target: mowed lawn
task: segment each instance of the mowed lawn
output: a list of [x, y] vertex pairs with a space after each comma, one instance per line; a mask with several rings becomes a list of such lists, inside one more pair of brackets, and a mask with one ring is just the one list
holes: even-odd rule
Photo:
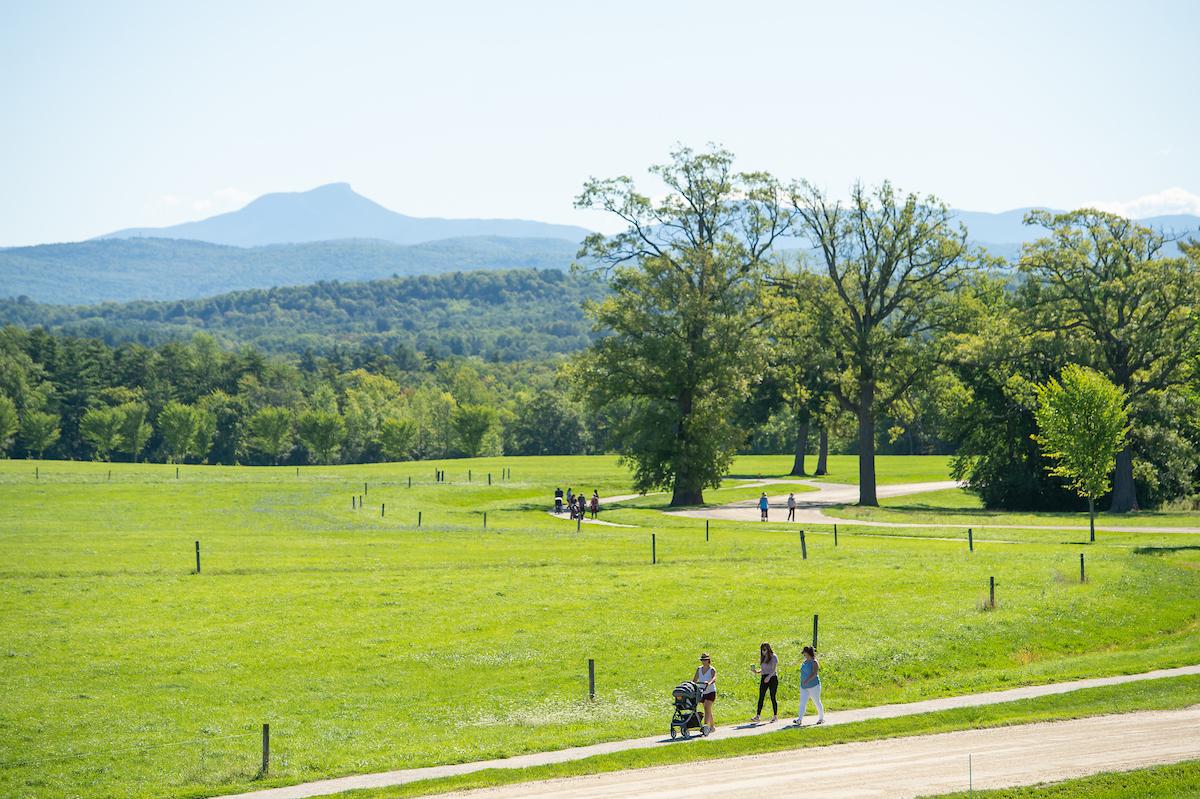
[[[463, 761], [666, 731], [670, 687], [690, 676], [699, 650], [709, 650], [720, 673], [719, 723], [740, 721], [752, 714], [756, 683], [748, 671], [761, 639], [775, 643], [783, 664], [783, 712], [794, 712], [800, 647], [812, 637], [812, 614], [820, 614], [820, 646], [828, 705], [843, 708], [1200, 662], [1200, 573], [1195, 552], [1175, 549], [1151, 556], [1115, 545], [1088, 549], [1088, 583], [1077, 583], [1078, 546], [1038, 543], [966, 551], [958, 542], [858, 536], [811, 535], [804, 561], [794, 529], [754, 523], [712, 522], [707, 543], [703, 521], [664, 516], [654, 509], [622, 508], [601, 515], [632, 527], [576, 526], [545, 514], [555, 484], [607, 495], [630, 493], [628, 474], [612, 457], [563, 457], [279, 469], [187, 466], [143, 466], [21, 461], [0, 464], [0, 797], [201, 796], [352, 773]], [[945, 479], [945, 459], [881, 459], [880, 471], [905, 475], [898, 482]], [[738, 479], [785, 475], [791, 459], [754, 457], [734, 463]], [[272, 724], [272, 771], [259, 779], [259, 727]], [[854, 482], [853, 458], [833, 458], [830, 480]], [[587, 701], [587, 658], [596, 659], [597, 701]], [[997, 578], [999, 608], [986, 610], [988, 576]], [[202, 542], [202, 570], [195, 575], [195, 540]], [[435, 468], [448, 469], [448, 482], [433, 483]], [[653, 532], [660, 562], [650, 563]], [[1177, 543], [1148, 533], [1147, 542]]]

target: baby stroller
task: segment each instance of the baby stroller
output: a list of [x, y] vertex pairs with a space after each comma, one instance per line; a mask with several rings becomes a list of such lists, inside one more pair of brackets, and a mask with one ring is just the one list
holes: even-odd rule
[[699, 728], [702, 736], [706, 736], [708, 732], [707, 728], [703, 725], [701, 712], [702, 692], [701, 686], [694, 682], [688, 681], [677, 686], [673, 691], [673, 700], [674, 712], [670, 727], [670, 738], [674, 740], [679, 732], [684, 740], [691, 737], [689, 730]]

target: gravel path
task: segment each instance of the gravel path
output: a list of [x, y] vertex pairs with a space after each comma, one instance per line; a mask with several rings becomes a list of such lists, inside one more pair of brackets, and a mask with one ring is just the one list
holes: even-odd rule
[[[839, 524], [856, 527], [961, 529], [967, 526], [982, 529], [1089, 531], [1088, 525], [1050, 524], [926, 523], [871, 521], [830, 516], [825, 511], [837, 506], [855, 504], [858, 499], [858, 486], [802, 480], [768, 480], [754, 485], [768, 485], [782, 483], [801, 484], [818, 490], [796, 494], [797, 507], [794, 524]], [[714, 508], [668, 511], [669, 515], [742, 521], [758, 521], [760, 517], [756, 498]], [[955, 488], [961, 485], [954, 480], [877, 486], [877, 496], [881, 499]], [[1200, 527], [1148, 526], [1127, 526], [1098, 524], [1095, 530], [1104, 532], [1200, 535]], [[767, 497], [770, 504], [768, 523], [786, 523], [786, 494]]]
[[563, 799], [599, 799], [616, 796], [628, 799], [746, 799], [773, 796], [837, 797], [847, 799], [896, 799], [968, 789], [968, 754], [974, 789], [989, 789], [1068, 779], [1106, 771], [1119, 771], [1200, 758], [1200, 709], [1199, 705], [1184, 710], [1144, 712], [810, 748], [703, 763], [641, 769], [458, 793], [451, 796], [478, 799], [554, 796]]
[[[344, 777], [227, 796], [219, 799], [301, 799], [355, 789], [394, 786], [414, 781], [469, 773], [489, 768], [517, 768], [569, 761], [612, 752], [675, 745], [707, 745], [704, 740], [681, 744], [661, 735], [652, 737], [611, 742], [492, 760]], [[1000, 691], [852, 710], [826, 712], [826, 726], [873, 719], [890, 718], [957, 708], [992, 704], [1069, 692], [1080, 689], [1200, 673], [1200, 665], [1142, 673], [1017, 688]], [[708, 740], [766, 734], [785, 728], [783, 723], [771, 724], [726, 726], [717, 730]], [[692, 778], [701, 767], [706, 775], [724, 771], [726, 760], [704, 766], [688, 766]], [[515, 793], [497, 795], [528, 796], [532, 786], [527, 784], [512, 789]], [[623, 788], [612, 788], [598, 795], [608, 796], [625, 795]], [[669, 719], [669, 709], [664, 701], [664, 727]], [[831, 692], [824, 698], [828, 705], [837, 701]]]

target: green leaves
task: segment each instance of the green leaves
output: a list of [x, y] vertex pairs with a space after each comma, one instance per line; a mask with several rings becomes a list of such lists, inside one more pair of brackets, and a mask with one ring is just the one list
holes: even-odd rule
[[1062, 371], [1061, 380], [1051, 379], [1036, 389], [1037, 403], [1035, 414], [1039, 432], [1034, 437], [1053, 464], [1046, 467], [1051, 474], [1064, 478], [1079, 495], [1094, 501], [1110, 489], [1110, 476], [1114, 468], [1116, 455], [1125, 445], [1125, 436], [1129, 429], [1125, 406], [1127, 394], [1097, 372], [1077, 365], [1070, 365]]
[[790, 220], [778, 182], [764, 173], [735, 173], [731, 153], [714, 147], [703, 153], [679, 147], [668, 162], [650, 170], [669, 190], [657, 203], [636, 192], [631, 178], [589, 181], [575, 204], [608, 211], [620, 218], [627, 228], [614, 236], [593, 235], [586, 240], [579, 256], [594, 258], [610, 271], [612, 294], [585, 309], [603, 336], [590, 350], [585, 368], [575, 373], [577, 392], [597, 411], [619, 406], [625, 410], [616, 431], [624, 458], [632, 466], [637, 489], [673, 488], [673, 504], [700, 503], [703, 488], [717, 485], [744, 435], [731, 423], [732, 410], [764, 365], [765, 281], [773, 242], [787, 231]]

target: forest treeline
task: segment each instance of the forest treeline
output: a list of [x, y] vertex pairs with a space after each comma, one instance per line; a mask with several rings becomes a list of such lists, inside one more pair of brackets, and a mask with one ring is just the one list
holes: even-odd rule
[[[857, 185], [840, 200], [800, 180], [787, 185], [764, 173], [735, 173], [730, 153], [681, 149], [653, 172], [670, 192], [660, 201], [635, 192], [630, 178], [589, 181], [577, 203], [618, 214], [626, 229], [586, 240], [577, 270], [493, 272], [244, 292], [186, 303], [139, 303], [61, 311], [19, 302], [6, 305], [6, 319], [56, 328], [9, 326], [0, 331], [0, 450], [12, 456], [241, 463], [353, 462], [489, 454], [621, 453], [639, 490], [671, 489], [674, 504], [693, 504], [726, 474], [736, 452], [794, 452], [793, 474], [807, 474], [829, 452], [858, 453], [861, 502], [875, 503], [875, 453], [953, 453], [955, 473], [992, 508], [1065, 509], [1082, 503], [1048, 467], [1035, 436], [1038, 391], [1073, 365], [1087, 367], [1119, 389], [1130, 423], [1112, 473], [1111, 509], [1128, 511], [1195, 495], [1200, 478], [1200, 244], [1096, 210], [1029, 212], [1026, 222], [1041, 235], [1008, 260], [980, 251], [937, 198]], [[781, 251], [772, 245], [782, 236], [806, 238], [812, 249]], [[159, 342], [149, 329], [191, 333], [191, 338]]]
[[411, 357], [418, 353], [438, 360], [457, 355], [480, 357], [491, 362], [538, 359], [582, 349], [593, 340], [591, 325], [581, 311], [584, 300], [600, 298], [606, 289], [594, 275], [569, 275], [558, 269], [516, 269], [503, 271], [476, 271], [353, 282], [324, 281], [310, 285], [239, 291], [196, 300], [127, 302], [82, 306], [43, 305], [26, 299], [0, 300], [0, 323], [46, 327], [55, 332], [98, 339], [113, 345], [130, 341], [148, 346], [189, 339], [196, 333], [209, 333], [225, 348], [249, 344], [270, 353], [321, 352], [355, 346]]

